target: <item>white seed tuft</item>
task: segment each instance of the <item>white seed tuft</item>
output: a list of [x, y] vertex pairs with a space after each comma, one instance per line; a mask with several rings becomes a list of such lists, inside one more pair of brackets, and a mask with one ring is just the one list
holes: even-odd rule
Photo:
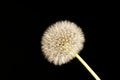
[[76, 53], [79, 53], [83, 48], [83, 44], [85, 41], [84, 35], [81, 28], [76, 25], [75, 23], [68, 21], [64, 20], [66, 21], [59, 21], [52, 25], [48, 27], [48, 29], [44, 32], [41, 43], [42, 44], [42, 48], [41, 46], [43, 52], [45, 56], [48, 60], [50, 62], [54, 63], [56, 65], [60, 65], [64, 64], [68, 62], [74, 58]]

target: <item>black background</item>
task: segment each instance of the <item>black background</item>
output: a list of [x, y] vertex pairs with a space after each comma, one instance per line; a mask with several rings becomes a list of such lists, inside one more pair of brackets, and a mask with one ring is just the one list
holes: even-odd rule
[[[94, 79], [91, 75], [84, 67], [76, 58], [74, 59], [70, 62], [61, 66], [56, 66], [51, 63], [48, 62], [44, 57], [40, 47], [41, 47], [40, 41], [44, 31], [48, 28], [48, 26], [60, 20], [69, 20], [76, 23], [78, 25], [82, 28], [85, 35], [86, 42], [85, 43], [84, 48], [80, 53], [81, 57], [85, 60], [98, 75], [102, 80], [114, 80], [113, 77], [113, 65], [111, 60], [112, 52], [111, 47], [109, 47], [113, 44], [110, 42], [111, 38], [112, 37], [108, 34], [112, 35], [111, 32], [112, 31], [111, 26], [107, 26], [112, 22], [109, 22], [111, 18], [103, 10], [103, 13], [97, 14], [102, 11], [93, 10], [89, 9], [82, 11], [78, 8], [76, 11], [73, 9], [69, 9], [71, 10], [65, 12], [64, 10], [60, 9], [55, 9], [55, 10], [43, 8], [36, 2], [15, 2], [15, 3], [11, 9], [10, 13], [10, 21], [11, 27], [8, 27], [9, 32], [8, 33], [8, 45], [9, 43], [8, 49], [9, 53], [8, 57], [7, 72], [7, 77], [9, 80], [12, 79], [18, 80], [19, 79], [24, 79], [45, 80], [63, 80], [67, 79], [78, 80], [76, 79], [85, 80], [94, 80]], [[71, 12], [76, 13], [71, 15], [70, 14]]]

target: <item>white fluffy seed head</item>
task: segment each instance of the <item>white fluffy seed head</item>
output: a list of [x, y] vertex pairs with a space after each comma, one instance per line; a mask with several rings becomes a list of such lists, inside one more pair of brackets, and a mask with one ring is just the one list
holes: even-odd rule
[[48, 28], [43, 35], [41, 43], [42, 44], [42, 48], [41, 46], [43, 52], [45, 56], [48, 60], [50, 62], [54, 63], [56, 65], [60, 65], [64, 64], [68, 62], [74, 58], [76, 53], [78, 53], [82, 50], [83, 46], [84, 41], [85, 43], [84, 35], [80, 27], [78, 27], [75, 23], [68, 21], [64, 20], [66, 21], [59, 21], [52, 25], [48, 27]]

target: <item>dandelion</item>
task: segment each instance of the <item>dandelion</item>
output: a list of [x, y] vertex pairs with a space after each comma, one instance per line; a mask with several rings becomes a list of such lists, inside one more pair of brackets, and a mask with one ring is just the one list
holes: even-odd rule
[[42, 45], [42, 47], [41, 47], [44, 54], [47, 60], [52, 63], [56, 65], [61, 65], [66, 63], [70, 61], [74, 58], [76, 57], [88, 70], [97, 80], [101, 80], [99, 78], [94, 72], [87, 64], [79, 55], [78, 53], [80, 53], [80, 52], [83, 48], [83, 47], [85, 40], [84, 35], [82, 30], [79, 26], [72, 22], [66, 20], [64, 21], [59, 21], [52, 25], [48, 27], [48, 29], [44, 32], [41, 43]]

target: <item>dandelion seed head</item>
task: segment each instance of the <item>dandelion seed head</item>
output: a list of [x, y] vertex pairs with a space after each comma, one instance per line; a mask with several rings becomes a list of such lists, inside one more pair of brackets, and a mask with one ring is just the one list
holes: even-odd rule
[[60, 65], [64, 64], [68, 62], [74, 58], [76, 53], [79, 53], [83, 48], [83, 44], [85, 41], [84, 35], [81, 28], [74, 23], [66, 20], [64, 21], [59, 21], [55, 23], [48, 27], [48, 28], [44, 33], [42, 37], [42, 41], [41, 42], [42, 46], [41, 47], [43, 52], [45, 56], [48, 61], [55, 64], [56, 65]]

